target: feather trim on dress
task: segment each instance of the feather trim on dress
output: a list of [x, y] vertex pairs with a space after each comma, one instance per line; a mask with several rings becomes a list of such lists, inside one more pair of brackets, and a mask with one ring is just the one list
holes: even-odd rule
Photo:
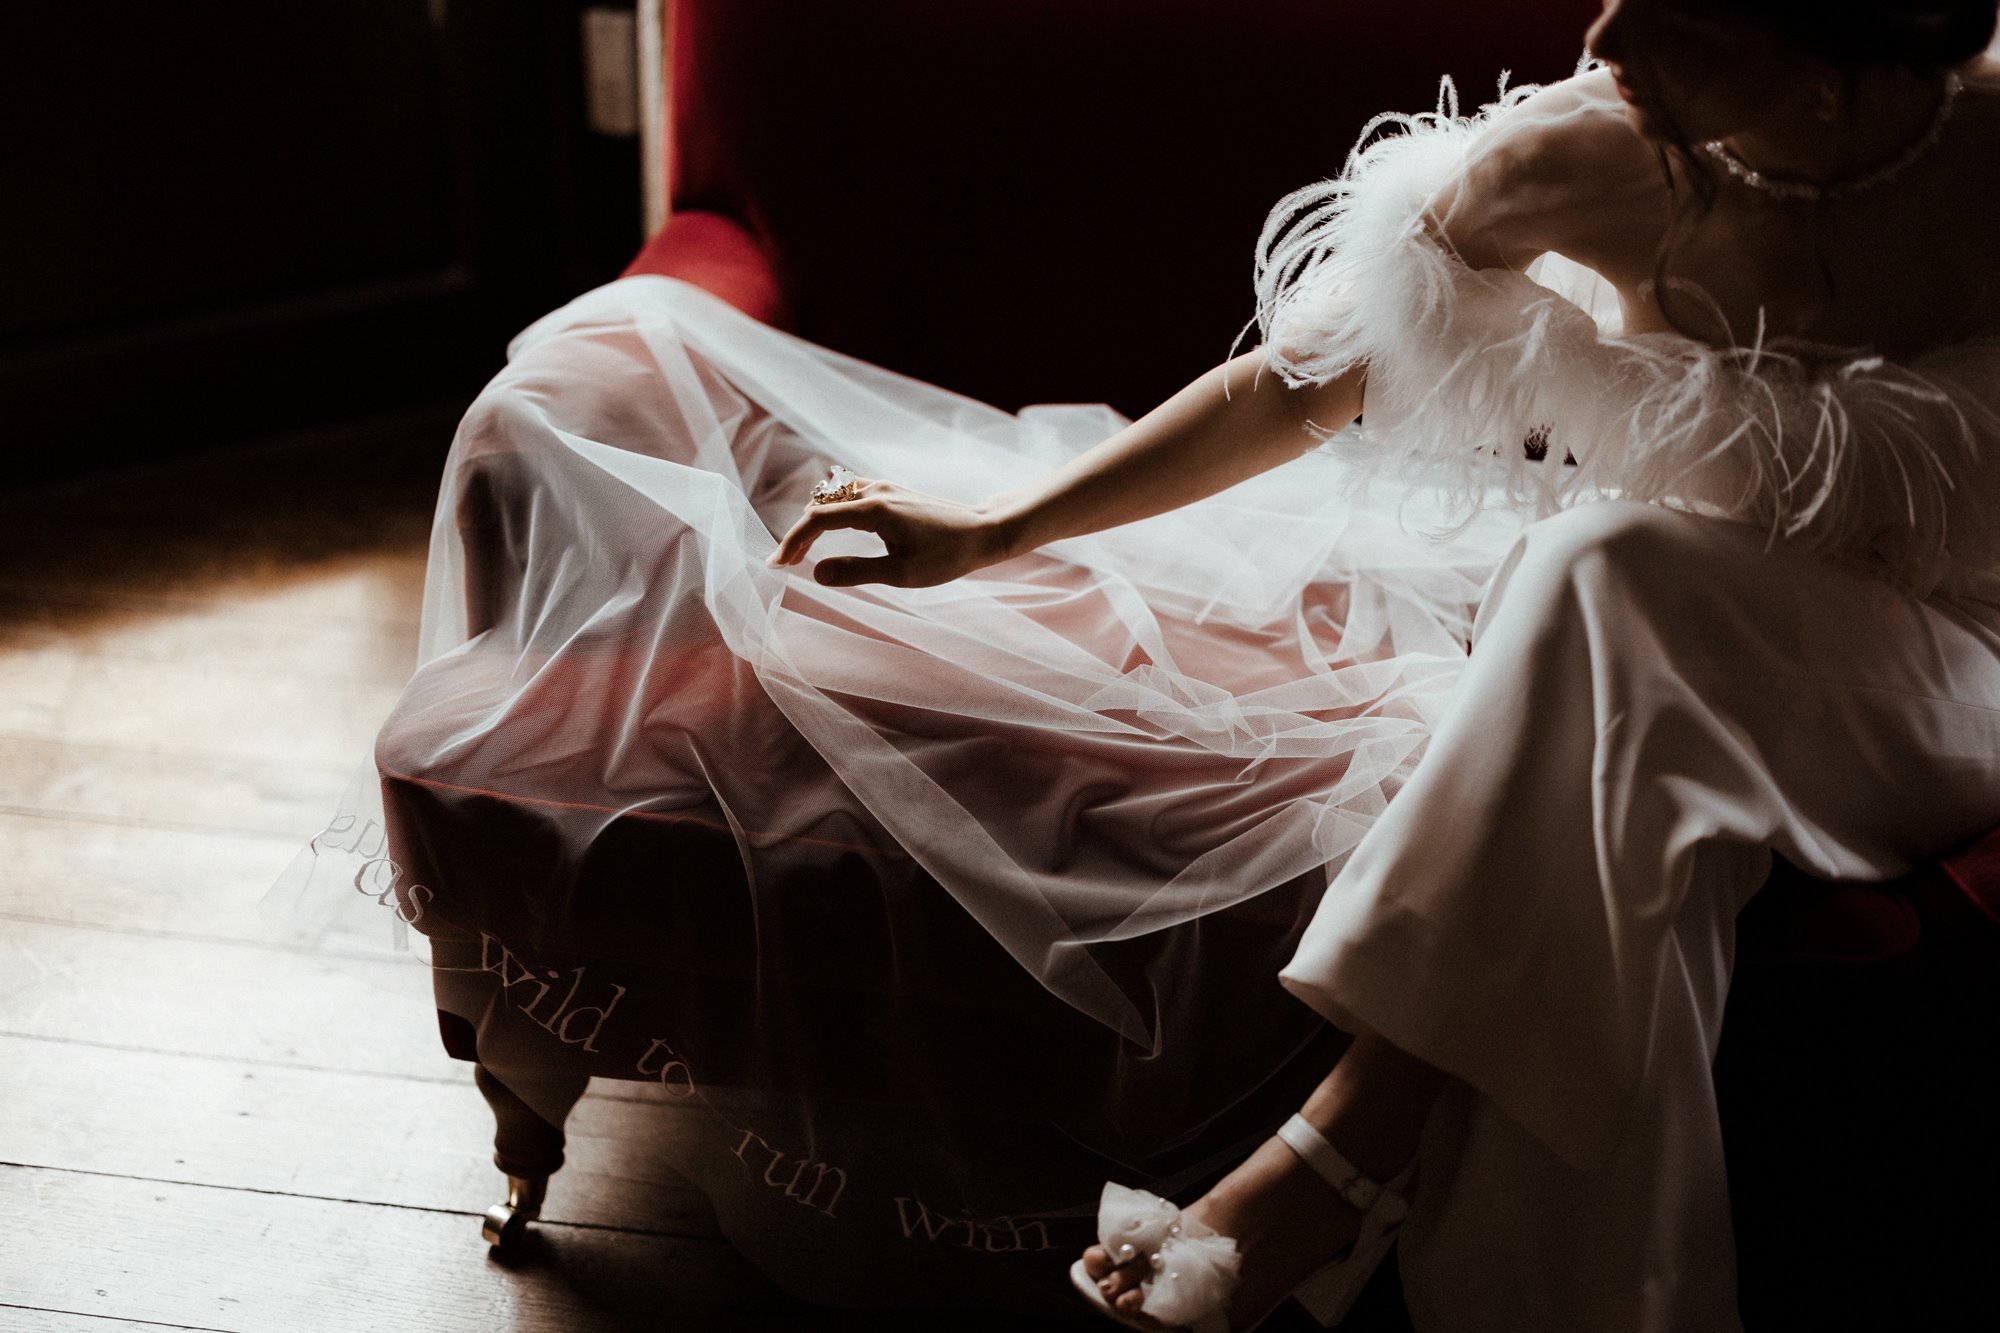
[[[1288, 384], [1324, 383], [1361, 363], [1369, 367], [1363, 421], [1327, 444], [1355, 461], [1358, 480], [1385, 473], [1443, 488], [1466, 521], [1487, 503], [1505, 503], [1541, 516], [1579, 500], [1624, 496], [1752, 523], [1779, 540], [1858, 565], [1922, 593], [2000, 568], [1990, 456], [2000, 452], [2000, 338], [1953, 343], [1901, 364], [1845, 348], [1758, 336], [1749, 346], [1719, 347], [1677, 334], [1619, 335], [1610, 285], [1572, 262], [1547, 254], [1526, 272], [1470, 268], [1434, 240], [1432, 202], [1470, 163], [1547, 115], [1521, 106], [1540, 87], [1514, 87], [1472, 116], [1461, 116], [1447, 77], [1435, 112], [1384, 115], [1369, 124], [1338, 177], [1294, 191], [1272, 209], [1256, 248], [1257, 317], [1272, 369]], [[1610, 312], [1596, 317], [1571, 297], [1589, 293], [1592, 305]], [[1567, 275], [1569, 294], [1536, 279]]]

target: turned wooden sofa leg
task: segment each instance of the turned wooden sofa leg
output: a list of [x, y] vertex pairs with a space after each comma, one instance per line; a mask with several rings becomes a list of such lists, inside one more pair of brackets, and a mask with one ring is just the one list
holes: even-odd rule
[[[485, 1211], [481, 1233], [489, 1245], [504, 1251], [516, 1244], [538, 1214], [546, 1195], [548, 1177], [563, 1165], [565, 1140], [561, 1122], [552, 1124], [483, 1065], [474, 1065], [474, 1081], [494, 1114], [496, 1126], [494, 1163], [507, 1178], [507, 1201]], [[537, 1075], [527, 1090], [538, 1105], [559, 1109], [565, 1117], [588, 1085], [587, 1074]], [[514, 1075], [517, 1086], [522, 1076]]]

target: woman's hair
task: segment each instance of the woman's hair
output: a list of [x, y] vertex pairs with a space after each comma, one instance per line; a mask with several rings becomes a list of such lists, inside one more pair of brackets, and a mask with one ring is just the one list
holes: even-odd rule
[[1789, 46], [1849, 69], [1872, 64], [1898, 66], [1929, 74], [1967, 61], [1979, 55], [1993, 41], [2000, 4], [1993, 0], [1693, 0], [1690, 7], [1722, 16], [1737, 17], [1768, 26]]
[[[1764, 27], [1790, 49], [1825, 60], [1843, 73], [1847, 105], [1852, 108], [1858, 72], [1867, 67], [1898, 68], [1928, 76], [1970, 61], [1988, 49], [2000, 24], [2000, 0], [1671, 0], [1685, 11], [1700, 16], [1744, 20]], [[1668, 301], [1667, 262], [1682, 230], [1712, 206], [1720, 183], [1715, 169], [1664, 105], [1650, 109], [1658, 124], [1660, 166], [1676, 202], [1674, 215], [1654, 263], [1655, 299], [1669, 324], [1679, 327]], [[1679, 159], [1692, 199], [1680, 197], [1669, 153]], [[1831, 292], [1834, 279], [1814, 236], [1814, 245], [1823, 281]]]

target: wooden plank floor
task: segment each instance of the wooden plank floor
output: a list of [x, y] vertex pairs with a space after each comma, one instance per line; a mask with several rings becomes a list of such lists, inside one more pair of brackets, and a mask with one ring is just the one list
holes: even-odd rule
[[296, 953], [268, 942], [255, 901], [331, 809], [412, 666], [431, 500], [455, 413], [435, 410], [27, 494], [0, 495], [0, 1330], [204, 1329], [243, 1333], [451, 1330], [1030, 1328], [1030, 1321], [977, 1313], [866, 1317], [811, 1310], [785, 1298], [720, 1239], [704, 1199], [644, 1151], [646, 1103], [631, 1086], [591, 1091], [571, 1120], [571, 1152], [528, 1253], [505, 1266], [488, 1258], [474, 1219], [497, 1195], [488, 1116], [465, 1067], [444, 1057], [420, 991], [354, 962]]

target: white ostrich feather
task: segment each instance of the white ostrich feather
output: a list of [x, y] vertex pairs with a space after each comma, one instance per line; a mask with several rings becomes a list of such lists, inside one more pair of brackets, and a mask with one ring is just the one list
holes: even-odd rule
[[[1443, 487], [1464, 519], [1498, 501], [1541, 515], [1582, 499], [1623, 496], [1754, 523], [1778, 540], [1857, 564], [1921, 593], [2000, 566], [1993, 457], [2000, 452], [2000, 337], [1954, 343], [1901, 363], [1848, 348], [1756, 337], [1746, 346], [1720, 347], [1676, 334], [1619, 335], [1614, 315], [1593, 315], [1571, 295], [1610, 295], [1603, 280], [1551, 254], [1525, 272], [1470, 268], [1440, 245], [1426, 224], [1434, 198], [1470, 163], [1540, 117], [1520, 105], [1540, 88], [1517, 86], [1472, 116], [1461, 116], [1448, 79], [1435, 112], [1381, 115], [1367, 128], [1339, 176], [1292, 192], [1272, 209], [1257, 248], [1257, 315], [1271, 368], [1289, 384], [1323, 383], [1361, 363], [1369, 368], [1363, 423], [1328, 443], [1357, 461], [1361, 479], [1389, 473]], [[1568, 276], [1569, 295], [1536, 279]]]

